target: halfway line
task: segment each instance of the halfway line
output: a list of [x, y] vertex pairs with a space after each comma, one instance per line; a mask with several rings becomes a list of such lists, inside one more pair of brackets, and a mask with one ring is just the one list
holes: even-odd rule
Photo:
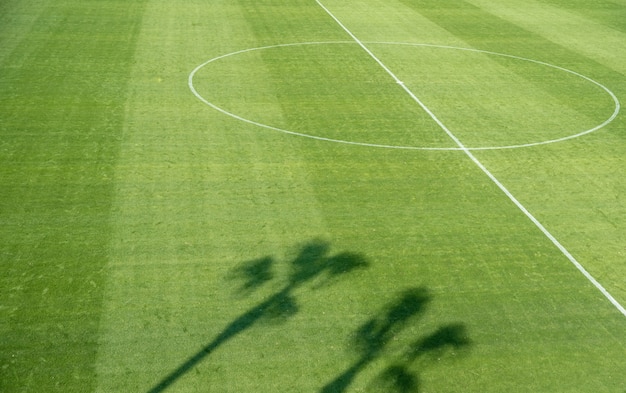
[[572, 255], [511, 193], [474, 155], [436, 116], [387, 66], [327, 8], [318, 0], [315, 0], [318, 5], [379, 65], [388, 73], [392, 78], [439, 126], [457, 145], [497, 186], [535, 225], [563, 254], [625, 317], [626, 315], [626, 310]]

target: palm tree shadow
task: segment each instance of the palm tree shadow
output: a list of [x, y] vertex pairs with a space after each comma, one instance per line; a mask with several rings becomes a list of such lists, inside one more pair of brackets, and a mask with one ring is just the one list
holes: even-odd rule
[[344, 392], [363, 369], [373, 361], [379, 358], [391, 339], [411, 320], [421, 314], [430, 300], [430, 296], [424, 288], [416, 288], [404, 292], [398, 300], [386, 308], [380, 315], [369, 320], [357, 329], [353, 341], [353, 347], [360, 356], [354, 363], [321, 390], [322, 393], [337, 393]]
[[406, 291], [394, 302], [386, 307], [379, 315], [367, 321], [355, 331], [352, 347], [360, 355], [355, 362], [321, 389], [321, 393], [344, 393], [360, 372], [373, 362], [384, 356], [390, 357], [393, 363], [380, 373], [370, 386], [370, 391], [406, 393], [414, 393], [419, 391], [419, 379], [412, 366], [419, 359], [426, 359], [430, 357], [440, 358], [450, 348], [459, 349], [468, 347], [471, 343], [469, 339], [464, 325], [459, 323], [446, 325], [439, 328], [434, 332], [416, 340], [408, 346], [409, 350], [405, 353], [398, 356], [386, 354], [389, 342], [410, 324], [415, 322], [426, 312], [426, 307], [431, 300], [431, 296], [426, 288], [415, 288]]
[[[311, 281], [320, 278], [321, 284], [317, 286], [329, 285], [337, 280], [342, 276], [355, 270], [367, 267], [369, 264], [362, 254], [350, 253], [342, 253], [335, 255], [329, 255], [330, 245], [326, 242], [315, 240], [303, 246], [298, 254], [289, 264], [289, 273], [282, 287], [264, 300], [237, 317], [227, 326], [208, 344], [185, 361], [147, 392], [152, 393], [159, 393], [166, 390], [207, 357], [214, 351], [229, 341], [262, 321], [282, 322], [294, 315], [299, 311], [297, 299], [294, 294], [294, 290]], [[273, 270], [276, 261], [270, 257], [266, 257], [247, 262], [234, 269], [229, 278], [242, 281], [238, 291], [243, 294], [250, 294], [275, 278]]]

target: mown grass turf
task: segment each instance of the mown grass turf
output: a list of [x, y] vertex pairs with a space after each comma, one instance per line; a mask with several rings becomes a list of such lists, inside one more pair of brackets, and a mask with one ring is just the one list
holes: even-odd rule
[[[240, 50], [293, 43], [351, 41], [349, 37], [315, 1], [212, 1], [84, 2], [59, 0], [3, 3], [0, 30], [0, 148], [1, 216], [0, 391], [100, 391], [348, 392], [371, 391], [428, 392], [620, 392], [624, 387], [626, 320], [462, 152], [382, 149], [301, 138], [240, 121], [204, 105], [186, 86], [190, 71], [209, 59]], [[329, 0], [322, 2], [387, 65], [468, 145], [524, 143], [564, 136], [602, 122], [614, 111], [612, 100], [596, 86], [536, 64], [486, 54], [372, 42], [429, 43], [505, 53], [563, 66], [601, 82], [621, 98], [626, 91], [623, 33], [612, 12], [588, 11], [580, 2], [434, 1]], [[268, 48], [227, 57], [199, 70], [193, 84], [205, 99], [241, 117], [288, 130], [349, 141], [447, 148], [455, 144], [357, 44], [337, 43]], [[626, 303], [624, 180], [625, 124], [620, 114], [607, 128], [569, 142], [530, 148], [474, 153], [622, 304]], [[624, 6], [613, 1], [611, 11], [624, 12]]]
[[142, 11], [142, 3], [104, 2], [40, 1], [22, 2], [3, 2], [0, 20], [0, 136], [0, 252], [2, 263], [0, 286], [1, 309], [0, 390], [7, 392], [89, 390], [95, 387], [93, 368], [97, 351], [98, 329], [110, 236], [110, 210], [112, 205], [114, 169], [123, 127], [126, 85]]

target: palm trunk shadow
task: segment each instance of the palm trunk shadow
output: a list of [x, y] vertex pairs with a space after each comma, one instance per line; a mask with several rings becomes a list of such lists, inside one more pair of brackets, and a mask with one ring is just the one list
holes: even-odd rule
[[344, 392], [353, 381], [354, 379], [361, 371], [371, 360], [364, 357], [354, 364], [331, 382], [326, 385], [319, 393], [339, 393]]
[[287, 309], [290, 313], [295, 312], [290, 307], [285, 307], [285, 303], [292, 303], [289, 297], [290, 287], [287, 287], [281, 291], [239, 317], [232, 322], [211, 342], [191, 357], [149, 391], [147, 393], [159, 393], [164, 391], [185, 374], [192, 369], [215, 350], [222, 345], [245, 330], [249, 329], [263, 317], [267, 316], [268, 312], [273, 313], [277, 309]]

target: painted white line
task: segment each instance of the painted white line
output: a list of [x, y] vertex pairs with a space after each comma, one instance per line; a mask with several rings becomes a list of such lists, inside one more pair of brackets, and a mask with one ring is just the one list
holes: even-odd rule
[[[324, 141], [358, 146], [393, 149], [435, 151], [458, 151], [463, 149], [459, 147], [433, 147], [381, 144], [347, 140], [330, 138], [284, 129], [248, 119], [222, 108], [203, 97], [194, 86], [194, 78], [197, 73], [206, 66], [225, 58], [255, 51], [310, 45], [357, 44], [353, 41], [331, 41], [288, 43], [245, 49], [222, 55], [206, 61], [195, 68], [190, 74], [188, 80], [188, 85], [193, 94], [205, 104], [222, 113], [243, 122], [282, 133]], [[611, 98], [614, 104], [613, 112], [606, 120], [592, 128], [559, 138], [513, 145], [487, 146], [464, 146], [469, 150], [490, 150], [513, 149], [537, 146], [566, 141], [580, 137], [603, 128], [614, 120], [620, 112], [620, 104], [615, 94], [602, 84], [586, 76], [571, 70], [544, 62], [512, 55], [482, 50], [442, 45], [419, 43], [387, 42], [372, 42], [364, 41], [360, 43], [372, 45], [390, 45], [437, 48], [480, 53], [496, 56], [505, 57], [537, 64], [572, 74], [597, 86], [606, 92]], [[399, 81], [399, 85], [405, 84], [403, 81]]]
[[498, 187], [535, 225], [563, 254], [625, 317], [626, 315], [626, 309], [594, 278], [574, 257], [511, 193], [475, 156], [436, 116], [410, 89], [404, 85], [396, 75], [362, 42], [326, 7], [318, 0], [315, 1], [372, 59], [377, 63], [391, 76], [394, 81], [400, 85], [403, 89], [440, 127], [455, 143]]

